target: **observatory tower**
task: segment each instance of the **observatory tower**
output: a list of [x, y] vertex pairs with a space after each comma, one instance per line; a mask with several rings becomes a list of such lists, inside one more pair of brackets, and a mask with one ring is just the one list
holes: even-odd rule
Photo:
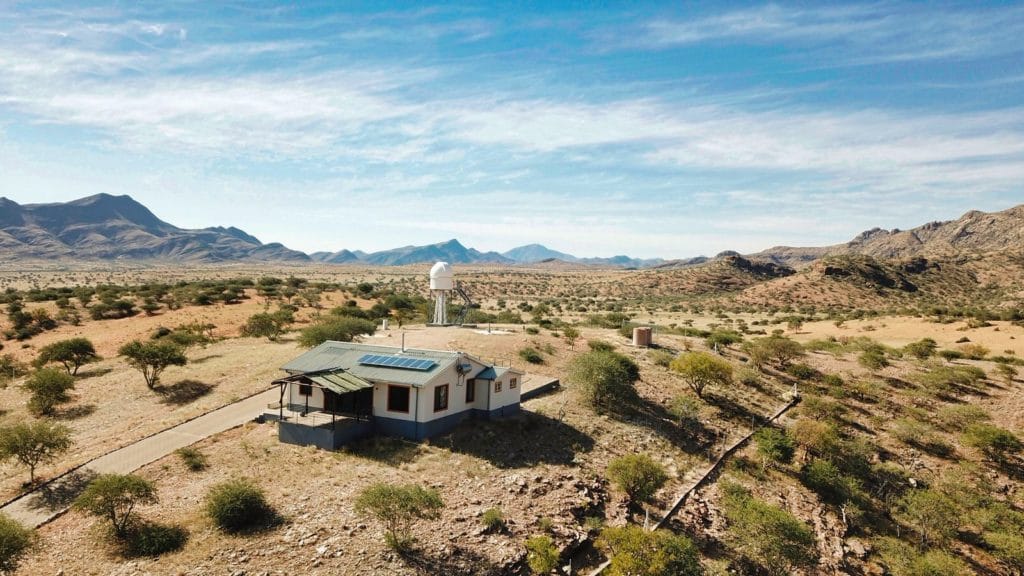
[[[428, 325], [443, 326], [453, 324], [462, 325], [469, 310], [473, 305], [472, 301], [460, 283], [455, 281], [452, 266], [446, 262], [438, 262], [430, 269], [430, 292], [434, 299], [434, 310], [433, 321]], [[462, 298], [463, 304], [454, 322], [449, 322], [448, 315], [448, 306], [453, 292]]]
[[433, 321], [432, 324], [442, 326], [448, 324], [447, 315], [448, 294], [455, 289], [454, 275], [451, 265], [446, 262], [438, 262], [430, 269], [430, 290], [435, 302]]

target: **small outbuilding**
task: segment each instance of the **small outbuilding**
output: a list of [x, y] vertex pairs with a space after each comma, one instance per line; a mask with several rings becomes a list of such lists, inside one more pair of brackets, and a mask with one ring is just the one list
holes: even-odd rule
[[499, 418], [519, 412], [523, 373], [513, 368], [497, 366], [461, 352], [406, 349], [345, 342], [327, 341], [282, 366], [288, 375], [273, 382], [280, 387], [280, 401], [266, 417], [279, 420], [279, 439], [284, 442], [335, 449], [357, 438], [380, 434], [419, 440], [447, 432], [467, 418]]

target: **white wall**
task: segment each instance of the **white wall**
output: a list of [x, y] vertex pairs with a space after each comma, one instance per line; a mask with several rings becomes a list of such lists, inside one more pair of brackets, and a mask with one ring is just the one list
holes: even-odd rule
[[[289, 390], [287, 396], [286, 403], [298, 406], [305, 406], [307, 397], [299, 394], [299, 383], [292, 383], [287, 385]], [[323, 390], [316, 386], [311, 386], [313, 394], [308, 397], [309, 401], [308, 403], [310, 410], [318, 410], [323, 408], [324, 404]]]

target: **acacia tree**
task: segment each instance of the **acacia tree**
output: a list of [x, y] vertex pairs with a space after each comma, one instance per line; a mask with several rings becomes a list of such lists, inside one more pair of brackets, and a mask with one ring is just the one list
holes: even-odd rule
[[703, 398], [704, 390], [710, 385], [726, 385], [732, 382], [733, 367], [726, 361], [711, 354], [703, 352], [695, 352], [680, 356], [671, 362], [670, 369], [680, 374], [698, 397]]
[[135, 475], [103, 474], [94, 478], [74, 502], [75, 507], [88, 513], [109, 520], [115, 536], [124, 537], [128, 532], [135, 507], [141, 504], [152, 504], [158, 501], [155, 487], [152, 482]]
[[128, 364], [141, 372], [149, 389], [154, 389], [158, 383], [160, 374], [168, 367], [172, 365], [183, 366], [187, 363], [187, 358], [182, 348], [171, 342], [156, 341], [144, 342], [135, 340], [126, 344], [119, 349], [119, 354], [127, 359]]
[[407, 549], [412, 542], [410, 531], [412, 524], [418, 519], [437, 519], [444, 504], [437, 491], [410, 484], [404, 485], [394, 485], [383, 483], [377, 483], [368, 487], [361, 492], [355, 503], [356, 513], [371, 515], [384, 524], [386, 531], [385, 539], [388, 545], [397, 550]]
[[84, 364], [94, 362], [100, 359], [91, 341], [85, 338], [79, 337], [52, 343], [41, 348], [34, 363], [36, 367], [41, 367], [49, 363], [57, 362], [62, 364], [69, 374], [76, 375], [80, 367]]
[[30, 484], [35, 482], [34, 472], [37, 466], [41, 463], [49, 461], [68, 450], [72, 444], [70, 429], [65, 426], [44, 421], [39, 421], [30, 423], [20, 423], [8, 426], [0, 427], [0, 461], [13, 458], [30, 468]]

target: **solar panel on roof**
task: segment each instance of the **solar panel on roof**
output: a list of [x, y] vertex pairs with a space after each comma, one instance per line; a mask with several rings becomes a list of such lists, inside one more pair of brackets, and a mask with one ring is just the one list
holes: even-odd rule
[[437, 363], [432, 360], [385, 355], [367, 354], [359, 358], [358, 363], [362, 365], [406, 369], [421, 371], [430, 371]]

